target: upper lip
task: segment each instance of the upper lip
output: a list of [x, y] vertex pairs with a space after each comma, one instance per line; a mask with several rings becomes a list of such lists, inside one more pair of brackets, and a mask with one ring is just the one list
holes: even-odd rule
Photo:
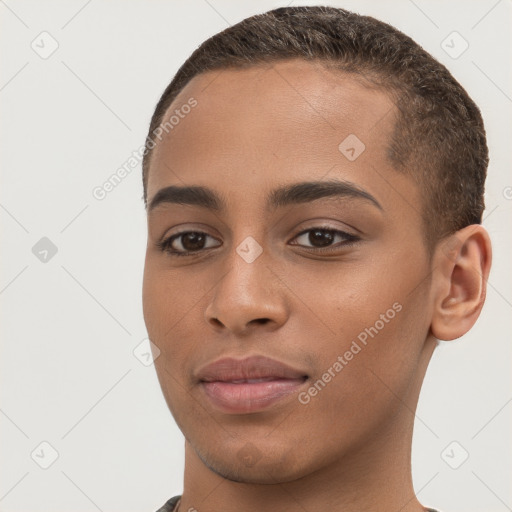
[[199, 381], [208, 382], [221, 381], [225, 382], [241, 380], [267, 378], [284, 379], [292, 379], [305, 378], [308, 376], [304, 372], [276, 360], [263, 356], [253, 356], [242, 359], [237, 359], [228, 357], [219, 359], [203, 367], [198, 371], [197, 376]]

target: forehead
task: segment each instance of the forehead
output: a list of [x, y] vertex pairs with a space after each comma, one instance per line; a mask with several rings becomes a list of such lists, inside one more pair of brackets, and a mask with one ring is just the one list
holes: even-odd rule
[[[271, 102], [280, 108], [289, 108], [300, 113], [321, 116], [323, 110], [334, 110], [333, 114], [344, 117], [354, 109], [377, 109], [376, 114], [385, 112], [394, 106], [385, 90], [371, 84], [364, 74], [349, 73], [334, 69], [333, 64], [326, 65], [320, 61], [306, 61], [302, 59], [291, 59], [267, 63], [260, 63], [249, 67], [215, 70], [197, 75], [187, 84], [176, 99], [170, 110], [191, 96], [200, 97], [204, 109], [239, 108], [243, 106], [256, 108]], [[238, 103], [244, 97], [246, 101]]]
[[[365, 85], [356, 77], [326, 67], [318, 62], [308, 62], [297, 59], [259, 65], [244, 69], [217, 70], [197, 75], [185, 86], [166, 113], [164, 121], [174, 114], [177, 121], [154, 149], [148, 180], [148, 200], [162, 187], [181, 182], [222, 186], [251, 183], [260, 188], [271, 180], [283, 182], [337, 175], [348, 180], [364, 183], [375, 179], [374, 165], [381, 169], [385, 164], [390, 135], [394, 125], [396, 109], [387, 91]], [[197, 103], [194, 107], [181, 110], [192, 98]], [[343, 152], [353, 148], [352, 154]]]

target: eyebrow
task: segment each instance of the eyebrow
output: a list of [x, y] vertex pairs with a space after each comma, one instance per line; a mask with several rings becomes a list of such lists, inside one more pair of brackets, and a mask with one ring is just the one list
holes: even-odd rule
[[[272, 191], [267, 198], [266, 209], [274, 209], [290, 205], [301, 204], [329, 197], [345, 197], [361, 199], [369, 202], [382, 211], [383, 209], [379, 202], [368, 192], [351, 182], [342, 180], [301, 182], [281, 187]], [[149, 204], [148, 212], [154, 210], [157, 206], [165, 204], [176, 204], [197, 206], [220, 212], [224, 210], [226, 202], [222, 197], [210, 188], [202, 186], [169, 186], [159, 190]]]

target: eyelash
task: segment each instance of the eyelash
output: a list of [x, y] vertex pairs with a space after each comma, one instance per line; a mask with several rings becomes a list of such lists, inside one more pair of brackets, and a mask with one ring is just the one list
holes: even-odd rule
[[[341, 247], [346, 247], [352, 245], [360, 240], [358, 236], [336, 229], [324, 227], [312, 227], [297, 234], [294, 239], [299, 237], [312, 231], [320, 231], [330, 233], [335, 236], [340, 234], [344, 240], [342, 243], [334, 246], [316, 248], [312, 247], [308, 248], [314, 252], [319, 253], [333, 253]], [[162, 252], [167, 252], [170, 256], [187, 257], [196, 255], [208, 249], [201, 249], [194, 251], [177, 251], [171, 248], [173, 241], [186, 234], [193, 233], [209, 236], [208, 234], [200, 231], [182, 231], [184, 232], [177, 233], [157, 242], [156, 245]], [[295, 246], [299, 244], [291, 244]]]

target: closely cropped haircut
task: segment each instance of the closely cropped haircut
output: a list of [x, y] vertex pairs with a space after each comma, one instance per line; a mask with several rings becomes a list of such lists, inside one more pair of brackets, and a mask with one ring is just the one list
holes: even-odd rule
[[293, 59], [322, 62], [327, 68], [340, 70], [388, 93], [396, 106], [397, 115], [387, 154], [393, 168], [410, 176], [419, 186], [424, 198], [421, 207], [427, 245], [430, 249], [443, 237], [472, 224], [481, 224], [484, 207], [484, 186], [488, 162], [488, 152], [483, 122], [479, 109], [449, 71], [409, 37], [393, 27], [374, 18], [327, 6], [278, 8], [246, 19], [209, 38], [198, 47], [180, 68], [158, 102], [151, 121], [144, 152], [143, 170], [144, 201], [147, 208], [147, 184], [155, 131], [164, 121], [164, 115], [173, 101], [191, 79], [204, 72], [227, 69], [242, 69], [255, 65]]

